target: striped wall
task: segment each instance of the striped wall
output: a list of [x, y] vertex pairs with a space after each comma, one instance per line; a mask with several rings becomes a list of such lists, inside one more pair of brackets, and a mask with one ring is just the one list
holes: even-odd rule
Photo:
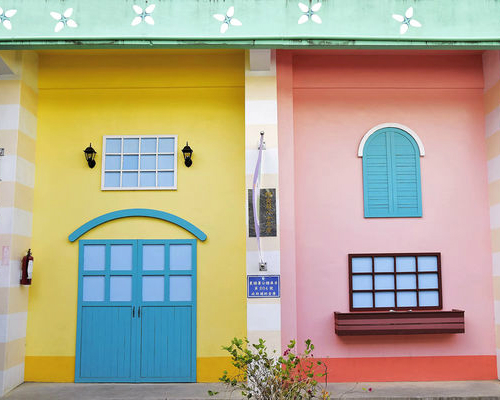
[[0, 330], [0, 396], [24, 381], [24, 365], [28, 296], [29, 288], [19, 286], [20, 262], [30, 246], [32, 230], [32, 217], [34, 178], [35, 142], [36, 138], [38, 85], [37, 86], [38, 56], [33, 52], [0, 52], [1, 61], [8, 66], [12, 74], [0, 75], [0, 148], [5, 148], [5, 155], [0, 158]]
[[483, 54], [484, 85], [485, 131], [487, 148], [489, 193], [491, 238], [493, 263], [493, 274], [495, 305], [495, 321], [496, 337], [497, 359], [497, 371], [500, 375], [500, 258], [500, 51], [488, 51]]
[[[265, 139], [266, 149], [263, 153], [261, 188], [276, 188], [277, 198], [277, 210], [279, 210], [278, 171], [277, 101], [277, 89], [275, 51], [267, 50], [248, 50], [246, 54], [245, 81], [246, 167], [246, 189], [252, 189], [253, 175], [258, 155], [258, 145], [260, 138], [260, 131], [265, 131]], [[259, 338], [265, 339], [270, 351], [276, 350], [279, 355], [281, 348], [281, 306], [280, 299], [247, 299], [247, 335], [250, 343], [257, 343]], [[280, 249], [279, 226], [277, 228], [278, 236], [261, 238], [261, 246], [263, 253], [263, 259], [267, 262], [268, 272], [259, 272], [259, 260], [256, 239], [248, 237], [248, 210], [247, 212], [247, 258], [246, 262], [247, 275], [258, 275], [263, 274], [280, 275]], [[279, 214], [277, 220], [279, 225]], [[266, 56], [268, 62], [266, 66]]]

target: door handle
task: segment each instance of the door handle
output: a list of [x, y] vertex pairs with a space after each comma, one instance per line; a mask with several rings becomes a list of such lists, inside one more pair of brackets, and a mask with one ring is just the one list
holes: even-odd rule
[[134, 319], [135, 315], [135, 306], [133, 306], [132, 311], [132, 316]]
[[141, 316], [141, 308], [139, 305], [138, 310], [138, 318], [142, 317]]

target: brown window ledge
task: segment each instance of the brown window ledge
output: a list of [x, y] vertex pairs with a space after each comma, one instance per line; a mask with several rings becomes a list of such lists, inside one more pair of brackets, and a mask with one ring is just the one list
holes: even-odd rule
[[357, 312], [345, 313], [335, 312], [335, 333], [340, 336], [367, 335], [390, 335], [413, 334], [432, 334], [455, 333], [465, 333], [464, 311], [458, 310], [450, 311], [409, 311]]

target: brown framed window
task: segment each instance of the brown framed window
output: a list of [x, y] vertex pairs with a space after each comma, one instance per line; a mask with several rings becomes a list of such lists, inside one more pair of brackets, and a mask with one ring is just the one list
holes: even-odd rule
[[382, 254], [349, 254], [349, 279], [350, 311], [397, 310], [442, 309], [441, 258], [441, 253], [386, 253]]

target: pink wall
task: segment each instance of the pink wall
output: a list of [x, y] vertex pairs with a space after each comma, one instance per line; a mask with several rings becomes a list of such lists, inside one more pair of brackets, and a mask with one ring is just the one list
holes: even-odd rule
[[[367, 53], [301, 52], [278, 51], [278, 66], [281, 215], [287, 215], [282, 221], [282, 332], [283, 345], [294, 336], [300, 341], [311, 338], [316, 346], [316, 357], [377, 357], [495, 355], [494, 321], [486, 153], [484, 134], [483, 85], [481, 53]], [[333, 327], [333, 311], [349, 312], [347, 254], [365, 252], [442, 252], [443, 304], [445, 310], [462, 309], [466, 311], [466, 333], [450, 335], [370, 336], [341, 338], [335, 335]], [[363, 211], [362, 159], [357, 157], [358, 145], [364, 134], [374, 126], [386, 122], [396, 122], [407, 126], [416, 132], [424, 143], [426, 154], [421, 161], [423, 218], [364, 219]]]

